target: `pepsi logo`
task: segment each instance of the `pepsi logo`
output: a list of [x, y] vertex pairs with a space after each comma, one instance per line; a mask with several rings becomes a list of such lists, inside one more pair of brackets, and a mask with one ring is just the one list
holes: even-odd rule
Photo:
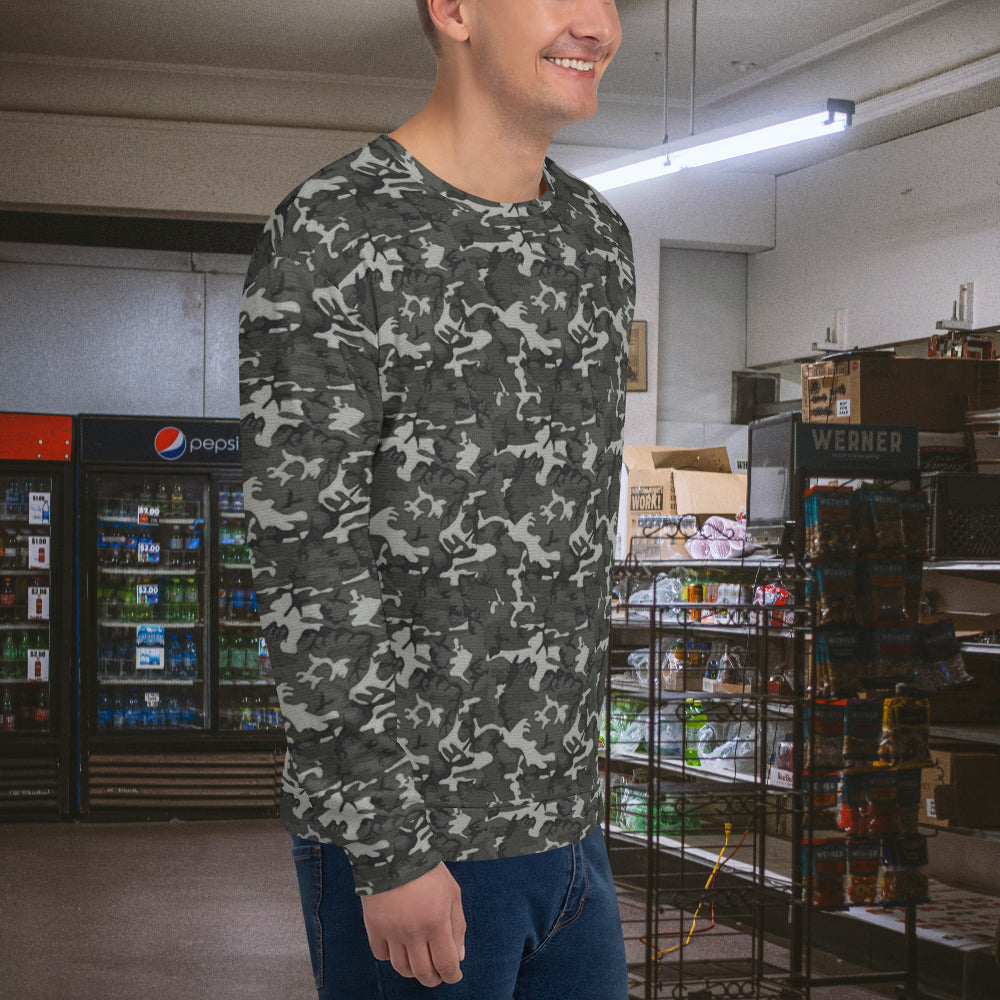
[[185, 453], [187, 445], [186, 437], [181, 430], [175, 427], [167, 426], [157, 432], [154, 442], [154, 446], [158, 455], [169, 462], [178, 459]]

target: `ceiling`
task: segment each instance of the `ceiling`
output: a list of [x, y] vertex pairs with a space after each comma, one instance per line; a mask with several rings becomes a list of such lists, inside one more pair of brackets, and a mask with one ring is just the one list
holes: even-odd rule
[[[2, 110], [233, 121], [373, 131], [389, 130], [420, 106], [433, 81], [434, 61], [416, 25], [413, 0], [142, 0], [5, 0], [0, 73]], [[734, 167], [782, 173], [820, 159], [1000, 105], [1000, 0], [700, 0], [697, 5], [694, 123], [696, 133], [830, 97], [852, 98], [859, 107], [854, 129], [783, 153], [762, 154]], [[624, 44], [602, 83], [602, 109], [594, 120], [563, 130], [556, 141], [581, 147], [567, 154], [573, 167], [607, 158], [613, 152], [660, 144], [664, 133], [664, 0], [619, 0]], [[692, 0], [671, 0], [667, 129], [673, 139], [690, 133]], [[106, 77], [103, 88], [89, 82], [98, 71]], [[363, 101], [352, 96], [363, 91], [376, 95]]]

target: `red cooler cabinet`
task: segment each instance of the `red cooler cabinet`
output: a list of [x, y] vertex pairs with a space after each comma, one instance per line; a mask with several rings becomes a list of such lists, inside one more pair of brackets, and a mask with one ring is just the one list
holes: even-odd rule
[[72, 737], [75, 696], [73, 649], [73, 417], [58, 415], [1, 413], [0, 418], [0, 821], [19, 819], [58, 819], [72, 812], [75, 784]]

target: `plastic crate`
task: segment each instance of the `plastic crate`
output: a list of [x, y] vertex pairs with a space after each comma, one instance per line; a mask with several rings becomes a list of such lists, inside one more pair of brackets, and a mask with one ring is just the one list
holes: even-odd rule
[[930, 505], [929, 540], [929, 554], [932, 559], [1000, 559], [1000, 476], [986, 475], [942, 473], [928, 478], [926, 488]]

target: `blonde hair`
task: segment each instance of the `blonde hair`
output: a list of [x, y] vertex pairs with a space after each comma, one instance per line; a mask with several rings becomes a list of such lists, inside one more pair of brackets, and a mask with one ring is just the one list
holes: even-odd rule
[[422, 30], [436, 56], [439, 51], [439, 41], [437, 35], [437, 31], [431, 18], [428, 9], [427, 0], [416, 0], [417, 10]]

